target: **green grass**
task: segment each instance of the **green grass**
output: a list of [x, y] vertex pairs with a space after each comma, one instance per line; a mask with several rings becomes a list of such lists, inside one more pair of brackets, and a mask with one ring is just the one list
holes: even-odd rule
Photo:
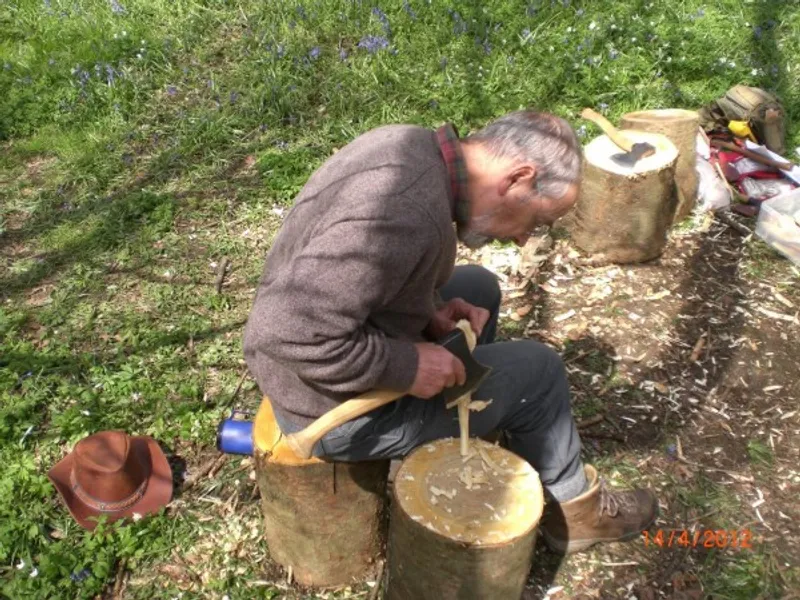
[[[309, 174], [335, 150], [360, 133], [383, 123], [404, 122], [433, 126], [452, 120], [464, 135], [507, 111], [531, 105], [569, 118], [585, 141], [598, 132], [576, 116], [585, 105], [599, 108], [614, 120], [625, 111], [667, 106], [698, 108], [741, 82], [776, 90], [788, 109], [789, 147], [800, 145], [800, 73], [793, 60], [800, 52], [800, 15], [789, 2], [684, 1], [672, 2], [379, 2], [391, 31], [367, 2], [228, 2], [224, 0], [123, 0], [119, 1], [14, 0], [0, 4], [0, 250], [0, 572], [4, 594], [12, 598], [92, 598], [112, 585], [121, 558], [136, 576], [130, 598], [172, 597], [184, 589], [184, 598], [227, 593], [232, 599], [279, 593], [248, 585], [260, 577], [263, 542], [250, 538], [243, 554], [223, 551], [238, 525], [256, 526], [259, 508], [252, 503], [232, 516], [196, 499], [200, 492], [224, 500], [249, 481], [231, 465], [164, 516], [86, 534], [74, 526], [43, 473], [76, 441], [97, 430], [117, 427], [155, 437], [193, 466], [213, 450], [213, 435], [241, 373], [241, 331], [281, 209], [287, 208]], [[160, 570], [176, 545], [208, 567], [201, 594]], [[233, 266], [222, 294], [216, 294], [214, 266], [225, 256]], [[389, 46], [372, 53], [357, 44], [366, 35], [387, 36]], [[762, 576], [761, 566], [735, 563], [730, 578]], [[248, 381], [240, 400], [254, 407], [259, 394]], [[86, 568], [92, 573], [78, 582], [69, 578]], [[208, 539], [223, 541], [206, 549]]]

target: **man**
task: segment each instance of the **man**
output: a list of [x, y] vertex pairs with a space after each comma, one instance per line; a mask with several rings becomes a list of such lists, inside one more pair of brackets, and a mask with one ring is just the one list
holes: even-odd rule
[[473, 399], [494, 400], [487, 408], [470, 416], [470, 435], [480, 437], [499, 429], [509, 434], [509, 448], [530, 462], [539, 473], [550, 500], [541, 531], [553, 549], [572, 553], [602, 541], [625, 540], [639, 536], [655, 519], [658, 503], [650, 491], [612, 492], [599, 480], [596, 470], [580, 461], [580, 441], [571, 412], [567, 376], [559, 355], [536, 341], [493, 343], [501, 297], [497, 280], [488, 271], [474, 266], [454, 267], [458, 240], [473, 248], [497, 239], [524, 245], [532, 231], [562, 217], [576, 201], [580, 176], [580, 147], [568, 123], [552, 115], [520, 110], [498, 119], [474, 135], [460, 141], [452, 124], [434, 131], [411, 125], [389, 125], [367, 132], [337, 152], [310, 178], [285, 221], [266, 260], [264, 273], [245, 332], [243, 352], [262, 392], [271, 399], [279, 425], [285, 433], [297, 432], [340, 402], [377, 387], [406, 392], [404, 398], [334, 429], [315, 446], [314, 454], [343, 462], [402, 457], [424, 442], [459, 435], [455, 409], [447, 411], [440, 391], [465, 381], [464, 364], [434, 341], [453, 329], [457, 320], [467, 318], [480, 338], [474, 357], [494, 371], [473, 394]]

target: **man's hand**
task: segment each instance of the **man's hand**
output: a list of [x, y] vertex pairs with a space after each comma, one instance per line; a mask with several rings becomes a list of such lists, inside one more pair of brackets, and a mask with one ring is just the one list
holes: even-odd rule
[[418, 354], [418, 361], [416, 377], [409, 391], [411, 395], [421, 398], [430, 398], [441, 392], [444, 388], [464, 384], [466, 380], [466, 373], [463, 363], [453, 354], [441, 346], [431, 343], [415, 343]]
[[470, 323], [472, 330], [479, 337], [490, 316], [489, 310], [472, 305], [460, 298], [454, 298], [437, 310], [428, 326], [427, 331], [435, 338], [440, 338], [456, 328], [456, 323], [461, 319], [467, 319]]

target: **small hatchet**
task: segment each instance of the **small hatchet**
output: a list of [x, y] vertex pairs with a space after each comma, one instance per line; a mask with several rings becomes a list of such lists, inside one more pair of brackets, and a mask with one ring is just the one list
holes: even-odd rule
[[[320, 417], [301, 431], [283, 437], [286, 443], [299, 458], [307, 459], [311, 457], [314, 445], [331, 430], [349, 421], [396, 400], [407, 393], [385, 390], [374, 390], [344, 402]], [[459, 358], [465, 367], [466, 379], [464, 385], [445, 388], [442, 392], [445, 404], [477, 388], [491, 372], [491, 368], [478, 363], [473, 357], [464, 332], [460, 329], [456, 329], [437, 342]]]
[[582, 117], [593, 122], [600, 127], [607, 136], [618, 146], [626, 152], [615, 154], [611, 156], [612, 160], [625, 167], [633, 167], [639, 159], [655, 154], [656, 148], [647, 142], [634, 142], [624, 135], [612, 124], [604, 117], [590, 108], [585, 108], [581, 114]]

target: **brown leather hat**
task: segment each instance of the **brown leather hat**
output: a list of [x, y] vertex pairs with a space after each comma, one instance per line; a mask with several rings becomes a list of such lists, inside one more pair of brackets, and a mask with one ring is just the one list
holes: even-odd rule
[[172, 471], [166, 457], [155, 440], [151, 438], [130, 436], [122, 431], [103, 431], [87, 437], [78, 442], [71, 453], [59, 462], [48, 472], [48, 476], [57, 489], [70, 512], [81, 526], [90, 530], [96, 527], [95, 517], [107, 515], [110, 522], [138, 513], [142, 515], [155, 512], [170, 502], [173, 490]]

